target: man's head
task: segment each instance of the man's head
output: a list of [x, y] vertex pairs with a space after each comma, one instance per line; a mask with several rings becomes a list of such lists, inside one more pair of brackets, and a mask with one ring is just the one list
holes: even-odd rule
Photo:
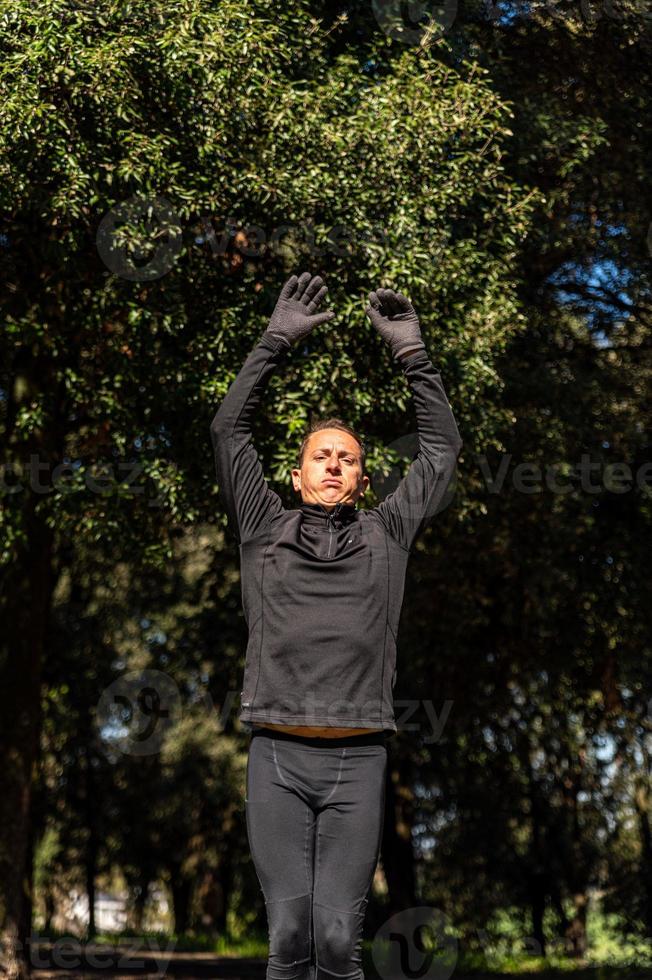
[[364, 473], [366, 452], [363, 442], [352, 429], [339, 419], [329, 418], [312, 424], [303, 439], [299, 452], [298, 467], [291, 471], [294, 490], [301, 493], [303, 503], [318, 503], [331, 510], [339, 502], [355, 504], [369, 486], [370, 480]]

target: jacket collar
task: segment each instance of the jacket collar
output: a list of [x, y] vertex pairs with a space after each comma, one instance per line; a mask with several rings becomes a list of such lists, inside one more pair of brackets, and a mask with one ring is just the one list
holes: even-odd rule
[[330, 521], [334, 526], [341, 527], [346, 525], [355, 519], [356, 509], [355, 504], [350, 503], [338, 502], [333, 508], [329, 509], [318, 503], [309, 503], [301, 502], [298, 509], [302, 512], [304, 523], [327, 526]]

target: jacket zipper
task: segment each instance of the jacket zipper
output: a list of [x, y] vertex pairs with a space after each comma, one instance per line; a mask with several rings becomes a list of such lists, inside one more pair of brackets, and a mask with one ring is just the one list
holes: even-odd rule
[[339, 513], [340, 507], [339, 502], [335, 507], [333, 512], [327, 512], [327, 519], [329, 527], [329, 546], [328, 551], [327, 558], [330, 558], [331, 554], [332, 540], [333, 531], [334, 527], [332, 521], [335, 513]]

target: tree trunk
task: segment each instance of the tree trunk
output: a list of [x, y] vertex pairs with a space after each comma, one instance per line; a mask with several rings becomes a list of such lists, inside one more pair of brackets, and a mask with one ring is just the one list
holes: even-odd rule
[[[32, 820], [28, 829], [28, 838], [25, 865], [25, 886], [21, 927], [20, 931], [21, 935], [25, 937], [25, 950], [26, 956], [31, 964], [30, 946], [33, 916], [33, 868], [34, 846], [34, 828]], [[35, 767], [37, 763], [35, 759]]]
[[86, 890], [88, 902], [89, 916], [87, 935], [89, 940], [93, 939], [96, 934], [96, 920], [95, 916], [96, 894], [96, 883], [98, 860], [100, 845], [96, 824], [95, 801], [96, 797], [93, 782], [93, 775], [90, 756], [88, 752], [85, 756], [85, 797], [86, 821], [88, 833], [88, 840], [85, 858]]
[[96, 897], [95, 876], [96, 872], [95, 859], [90, 846], [87, 852], [86, 869], [86, 891], [88, 903], [88, 912], [89, 918], [87, 932], [87, 937], [89, 940], [95, 937], [96, 933], [95, 912]]
[[174, 923], [174, 932], [178, 936], [187, 932], [189, 924], [190, 905], [191, 895], [191, 882], [181, 879], [175, 869], [172, 874], [171, 888], [173, 905]]
[[56, 910], [54, 895], [51, 886], [48, 884], [45, 889], [43, 898], [44, 902], [44, 921], [43, 932], [45, 936], [48, 936], [51, 928], [51, 923]]
[[542, 802], [531, 760], [529, 749], [523, 760], [528, 772], [528, 792], [531, 810], [531, 839], [529, 885], [529, 896], [532, 922], [533, 938], [538, 947], [538, 955], [546, 956], [546, 939], [544, 929], [545, 904], [548, 884], [544, 848], [544, 829], [545, 824], [542, 812]]
[[227, 931], [227, 917], [230, 897], [233, 885], [233, 865], [232, 858], [233, 850], [227, 847], [226, 851], [223, 853], [216, 883], [219, 897], [214, 910], [214, 927], [216, 934], [226, 935]]
[[563, 905], [562, 897], [559, 888], [554, 884], [551, 894], [552, 904], [557, 913], [559, 921], [559, 929], [561, 934], [564, 935], [568, 932], [570, 925], [570, 921], [566, 915]]
[[388, 916], [402, 910], [414, 907], [417, 903], [412, 836], [413, 818], [413, 793], [409, 776], [409, 761], [389, 756], [388, 760], [384, 822], [382, 845], [382, 863], [388, 888], [389, 900]]
[[148, 874], [142, 873], [140, 877], [133, 904], [132, 919], [132, 927], [136, 935], [140, 934], [143, 929], [144, 916], [149, 890], [150, 879]]
[[53, 582], [52, 563], [52, 533], [35, 512], [37, 496], [26, 487], [22, 492], [32, 494], [26, 503], [25, 530], [27, 543], [22, 554], [2, 573], [0, 610], [3, 626], [0, 653], [0, 752], [3, 762], [0, 778], [0, 937], [0, 967], [8, 978], [28, 977], [30, 972], [26, 925], [29, 914], [31, 873], [29, 867], [32, 786], [39, 745], [41, 721], [41, 678], [43, 654], [48, 625]]
[[204, 874], [197, 891], [198, 905], [198, 924], [201, 930], [211, 934], [216, 934], [219, 928], [224, 929], [226, 922], [223, 882], [215, 869], [208, 869]]
[[544, 929], [544, 921], [546, 890], [546, 885], [545, 876], [538, 874], [532, 874], [530, 884], [530, 904], [532, 927], [532, 937], [536, 943], [537, 951], [537, 955], [546, 956], [546, 939]]
[[567, 955], [576, 958], [581, 958], [586, 955], [587, 947], [587, 938], [586, 927], [588, 899], [585, 893], [574, 894], [574, 911], [568, 928], [565, 935], [567, 947]]

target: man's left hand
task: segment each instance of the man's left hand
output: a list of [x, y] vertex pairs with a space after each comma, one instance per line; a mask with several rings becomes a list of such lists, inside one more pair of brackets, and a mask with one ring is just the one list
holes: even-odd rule
[[422, 338], [418, 318], [412, 304], [402, 293], [389, 289], [381, 288], [369, 294], [369, 305], [365, 311], [373, 325], [390, 347], [395, 359], [419, 349], [426, 349]]

